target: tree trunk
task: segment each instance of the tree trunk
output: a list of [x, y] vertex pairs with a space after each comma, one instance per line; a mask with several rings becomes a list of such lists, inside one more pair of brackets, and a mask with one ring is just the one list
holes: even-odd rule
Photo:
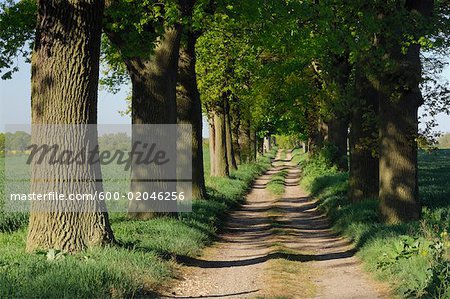
[[202, 110], [199, 92], [197, 86], [197, 81], [195, 69], [196, 56], [195, 55], [195, 49], [196, 37], [190, 30], [187, 34], [186, 45], [181, 48], [178, 66], [179, 70], [178, 78], [177, 101], [178, 123], [191, 124], [192, 128], [192, 197], [198, 199], [203, 199], [206, 195], [205, 181], [204, 176], [202, 126]]
[[[382, 84], [390, 85], [395, 84], [395, 88], [389, 88], [390, 92], [382, 94], [380, 101], [380, 188], [379, 194], [380, 200], [380, 213], [386, 223], [397, 223], [421, 219], [421, 206], [418, 189], [417, 144], [416, 139], [418, 135], [418, 108], [423, 102], [422, 95], [419, 87], [422, 77], [421, 72], [420, 45], [412, 43], [407, 49], [406, 54], [402, 53], [402, 46], [398, 44], [393, 46], [388, 54], [396, 63], [396, 70], [391, 75], [383, 79]], [[432, 16], [434, 0], [412, 0], [406, 2], [406, 9], [421, 14], [426, 18]], [[391, 83], [392, 78], [397, 80]]]
[[264, 149], [264, 138], [258, 138], [257, 136], [256, 140], [257, 150], [257, 154], [262, 155], [264, 155], [265, 154]]
[[402, 99], [396, 103], [389, 99], [382, 97], [380, 104], [380, 141], [381, 145], [380, 150], [380, 189], [379, 193], [380, 201], [380, 209], [383, 219], [388, 223], [397, 223], [412, 220], [420, 219], [421, 209], [418, 193], [417, 166], [417, 145], [415, 139], [417, 137], [418, 125], [418, 105], [413, 103], [419, 99], [420, 91], [408, 92], [402, 95]]
[[[145, 139], [145, 132], [138, 132], [138, 127], [135, 125], [148, 124], [177, 124], [177, 113], [176, 90], [180, 41], [182, 29], [180, 25], [173, 27], [167, 27], [163, 37], [159, 42], [153, 53], [149, 58], [133, 57], [124, 59], [132, 82], [132, 122], [134, 126], [132, 134], [133, 144], [137, 141]], [[176, 169], [171, 169], [159, 167], [150, 167], [144, 164], [133, 164], [132, 171], [131, 192], [150, 192], [155, 186], [154, 181], [150, 187], [149, 182], [142, 178], [156, 178], [162, 181], [158, 186], [163, 190], [169, 191], [167, 187], [168, 182], [161, 179], [171, 177], [173, 181], [177, 178]], [[147, 207], [141, 208], [142, 204], [140, 201], [130, 201], [129, 210], [129, 215], [134, 218], [143, 219], [148, 219], [158, 215], [164, 215], [168, 213], [141, 212], [143, 209], [147, 210]], [[176, 143], [175, 132], [166, 132], [173, 140], [173, 147], [176, 148]], [[165, 207], [161, 207], [154, 205], [155, 210], [168, 208], [169, 202], [164, 202]], [[160, 132], [162, 139], [165, 132]], [[171, 173], [161, 173], [161, 171], [169, 172]], [[176, 205], [175, 200], [171, 204]]]
[[231, 118], [230, 114], [231, 110], [230, 108], [229, 97], [227, 96], [224, 101], [225, 101], [225, 121], [226, 143], [226, 152], [229, 170], [232, 171], [237, 169], [237, 164], [235, 159], [235, 155], [233, 146], [232, 131]]
[[326, 127], [323, 121], [314, 113], [310, 113], [308, 116], [309, 135], [310, 137], [308, 141], [308, 150], [311, 154], [315, 154], [316, 153], [323, 147], [324, 139], [324, 132], [326, 128]]
[[237, 165], [241, 164], [242, 163], [242, 159], [241, 155], [242, 149], [240, 144], [239, 141], [241, 122], [241, 118], [240, 111], [238, 107], [235, 107], [232, 111], [231, 120], [232, 142], [232, 146], [234, 155], [234, 159]]
[[214, 159], [214, 164], [215, 162], [214, 169], [215, 171], [214, 176], [225, 177], [229, 176], [229, 168], [227, 156], [226, 128], [226, 117], [223, 109], [214, 111], [214, 119], [215, 137], [214, 144], [215, 142]]
[[[32, 125], [53, 124], [97, 124], [97, 103], [101, 26], [104, 2], [95, 0], [73, 0], [65, 2], [49, 0], [39, 2], [37, 27], [32, 59]], [[55, 249], [71, 252], [79, 251], [88, 247], [114, 242], [104, 202], [95, 200], [81, 203], [67, 200], [62, 203], [46, 201], [32, 203], [29, 222], [27, 245], [27, 251]], [[31, 191], [42, 194], [54, 191], [66, 194], [92, 194], [103, 191], [100, 165], [96, 163], [77, 166], [45, 163], [40, 165], [32, 164]], [[70, 127], [61, 130], [76, 133], [71, 136], [55, 133], [56, 128], [33, 127], [32, 142], [37, 145], [50, 144], [58, 144], [74, 151], [90, 148], [96, 143], [98, 137], [96, 128], [82, 125], [74, 129]], [[38, 183], [41, 178], [49, 179], [49, 183]]]
[[214, 123], [215, 123], [214, 117], [214, 113], [210, 112], [208, 113], [209, 133], [209, 146], [210, 166], [210, 176], [216, 176], [215, 163], [215, 135], [215, 127]]
[[330, 120], [326, 123], [327, 130], [326, 128], [327, 135], [326, 136], [326, 140], [337, 148], [337, 154], [335, 163], [341, 171], [347, 171], [348, 169], [347, 147], [348, 133], [348, 119], [341, 117], [337, 117]]
[[373, 198], [378, 197], [379, 189], [379, 168], [378, 149], [379, 145], [378, 141], [376, 117], [378, 113], [378, 95], [377, 91], [369, 86], [369, 84], [359, 84], [362, 88], [360, 94], [360, 104], [353, 110], [352, 114], [350, 134], [350, 158], [349, 181], [349, 199], [354, 202], [360, 201], [366, 198]]
[[241, 123], [239, 127], [238, 140], [241, 152], [241, 163], [249, 163], [253, 158], [253, 148], [251, 126], [250, 120], [243, 120]]
[[250, 161], [256, 161], [258, 153], [258, 139], [256, 130], [251, 127], [250, 128], [250, 142], [252, 146], [251, 150], [251, 154]]

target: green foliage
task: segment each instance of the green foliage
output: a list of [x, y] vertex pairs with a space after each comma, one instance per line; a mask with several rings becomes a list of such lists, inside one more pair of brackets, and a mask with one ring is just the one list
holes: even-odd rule
[[298, 134], [296, 135], [277, 135], [275, 136], [276, 140], [276, 142], [279, 148], [288, 149], [292, 149], [297, 148], [301, 146], [302, 141], [299, 135]]
[[446, 150], [439, 150], [428, 154], [419, 152], [419, 170], [420, 196], [425, 206], [422, 221], [393, 226], [383, 224], [379, 221], [377, 212], [378, 202], [374, 199], [367, 199], [357, 203], [350, 203], [346, 197], [348, 186], [346, 173], [339, 173], [335, 169], [327, 167], [327, 163], [304, 159], [300, 162], [303, 166], [304, 174], [301, 184], [309, 190], [315, 196], [319, 198], [319, 208], [327, 213], [333, 224], [333, 228], [353, 240], [359, 250], [358, 254], [362, 259], [366, 268], [380, 279], [388, 281], [392, 284], [398, 294], [405, 297], [420, 298], [448, 298], [450, 290], [449, 270], [450, 256], [450, 245], [448, 234], [450, 227], [450, 208], [449, 204], [450, 190], [447, 183], [448, 179], [449, 169], [447, 161], [450, 157], [450, 152]]
[[116, 1], [110, 1], [108, 6], [106, 7], [103, 27], [116, 45], [120, 44], [120, 54], [126, 57], [148, 57], [154, 48], [158, 38], [164, 34], [165, 26], [170, 26], [176, 23], [180, 16], [180, 11], [176, 0], [155, 1], [149, 0], [145, 1], [127, 0], [118, 0]]
[[8, 0], [0, 2], [0, 72], [2, 79], [10, 79], [13, 73], [19, 70], [16, 64], [16, 57], [23, 57], [28, 60], [31, 53], [36, 22], [37, 1], [31, 0], [24, 0], [20, 1]]

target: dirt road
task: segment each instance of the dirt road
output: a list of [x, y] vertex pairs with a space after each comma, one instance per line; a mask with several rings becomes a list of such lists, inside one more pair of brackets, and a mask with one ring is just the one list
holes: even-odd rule
[[[272, 164], [272, 168], [256, 180], [241, 209], [232, 214], [228, 223], [226, 232], [214, 246], [206, 249], [200, 258], [185, 260], [182, 270], [182, 277], [163, 298], [331, 298], [335, 299], [366, 298], [387, 298], [385, 288], [374, 282], [361, 269], [360, 263], [354, 255], [355, 251], [349, 242], [331, 231], [326, 217], [317, 211], [315, 202], [299, 186], [300, 169], [290, 163], [291, 155], [288, 151], [286, 160], [280, 160], [280, 152]], [[272, 175], [282, 170], [287, 170], [287, 176], [285, 180], [285, 194], [278, 198], [265, 188]]]

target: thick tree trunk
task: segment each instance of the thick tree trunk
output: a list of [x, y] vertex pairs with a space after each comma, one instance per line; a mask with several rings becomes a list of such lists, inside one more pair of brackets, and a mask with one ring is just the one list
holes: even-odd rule
[[203, 153], [202, 124], [202, 110], [199, 92], [197, 86], [197, 81], [195, 69], [196, 56], [195, 55], [195, 48], [196, 38], [195, 34], [189, 31], [187, 35], [186, 45], [181, 48], [178, 66], [179, 70], [178, 79], [177, 98], [178, 122], [184, 124], [191, 124], [192, 128], [192, 197], [198, 199], [203, 199], [206, 195], [205, 181], [204, 176]]
[[177, 124], [177, 117], [176, 92], [180, 41], [182, 29], [180, 25], [173, 27], [168, 27], [159, 42], [151, 56], [147, 58], [135, 57], [126, 58], [125, 62], [132, 81], [132, 124]]
[[318, 152], [323, 146], [324, 141], [325, 137], [324, 135], [326, 128], [326, 126], [323, 121], [319, 118], [313, 113], [311, 113], [308, 117], [309, 127], [310, 125], [309, 131], [309, 135], [310, 137], [308, 141], [308, 151], [312, 154], [314, 154]]
[[418, 194], [417, 163], [417, 145], [415, 140], [418, 130], [418, 105], [414, 103], [420, 98], [420, 90], [404, 93], [402, 98], [398, 103], [386, 98], [382, 98], [380, 104], [380, 141], [381, 145], [380, 150], [380, 189], [379, 191], [381, 215], [387, 223], [397, 223], [412, 220], [416, 220], [420, 218], [421, 210], [421, 206]]
[[[36, 125], [49, 124], [97, 124], [97, 103], [101, 26], [104, 2], [95, 0], [73, 0], [65, 2], [48, 0], [39, 2], [37, 29], [32, 59], [32, 123]], [[103, 201], [92, 200], [88, 202], [70, 202], [58, 203], [46, 201], [32, 203], [27, 242], [27, 251], [57, 249], [70, 252], [79, 251], [92, 246], [113, 242], [114, 238]], [[102, 191], [100, 164], [96, 163], [75, 167], [58, 164], [44, 163], [40, 165], [32, 165], [31, 188], [33, 192], [43, 194], [56, 191], [66, 194], [92, 194]], [[97, 133], [96, 128], [81, 126], [74, 129], [67, 128], [62, 130], [78, 133], [74, 137], [68, 145], [65, 134], [55, 134], [55, 128], [49, 130], [44, 127], [33, 128], [32, 143], [37, 144], [58, 144], [75, 151], [90, 148], [97, 143]], [[55, 182], [52, 186], [37, 182], [44, 177]]]
[[232, 171], [237, 169], [237, 164], [234, 151], [233, 144], [232, 132], [231, 115], [230, 117], [231, 111], [229, 99], [229, 96], [225, 96], [224, 103], [225, 101], [225, 121], [226, 143], [226, 153], [229, 170]]
[[214, 111], [214, 119], [215, 137], [214, 144], [215, 142], [214, 157], [214, 164], [215, 162], [214, 169], [215, 171], [214, 176], [223, 177], [229, 176], [229, 168], [227, 156], [226, 128], [226, 117], [223, 109], [218, 110]]
[[[133, 144], [143, 139], [145, 132], [138, 132], [136, 125], [149, 124], [177, 124], [177, 114], [176, 91], [179, 53], [180, 41], [182, 29], [180, 25], [173, 27], [167, 27], [163, 37], [159, 42], [153, 53], [149, 58], [133, 57], [124, 59], [132, 82], [132, 122], [134, 126], [133, 133]], [[154, 183], [150, 184], [145, 178], [169, 178], [176, 179], [176, 169], [171, 169], [159, 167], [150, 167], [144, 164], [135, 164], [132, 168], [131, 192], [153, 192]], [[141, 219], [148, 219], [158, 215], [167, 213], [140, 212], [142, 203], [139, 201], [130, 201], [129, 209], [131, 217]], [[169, 137], [173, 139], [173, 145], [176, 149], [176, 132], [171, 132]], [[167, 190], [167, 182], [161, 181], [161, 190]], [[164, 209], [168, 208], [169, 202], [164, 202], [165, 207], [157, 208]], [[161, 173], [161, 171], [169, 172], [171, 173]], [[176, 205], [175, 201], [171, 204]]]
[[341, 171], [347, 171], [348, 169], [347, 149], [348, 131], [348, 119], [341, 117], [337, 117], [326, 122], [326, 140], [337, 148], [337, 155], [335, 163]]
[[[396, 78], [395, 91], [390, 87], [391, 92], [383, 95], [380, 100], [380, 188], [379, 192], [380, 202], [380, 213], [386, 223], [397, 223], [421, 219], [421, 206], [418, 189], [417, 146], [416, 140], [418, 133], [418, 108], [423, 102], [422, 96], [419, 86], [422, 77], [421, 73], [420, 44], [411, 44], [403, 55], [401, 45], [394, 45], [391, 49], [390, 58], [396, 61], [396, 71], [381, 83], [392, 86], [393, 82], [387, 81]], [[406, 8], [427, 17], [432, 15], [434, 0], [412, 0], [406, 2]]]
[[361, 104], [353, 110], [351, 122], [350, 136], [349, 140], [350, 146], [349, 192], [348, 196], [351, 201], [356, 202], [366, 198], [377, 198], [379, 191], [379, 183], [378, 134], [378, 130], [376, 122], [376, 117], [378, 113], [378, 95], [377, 91], [369, 86], [369, 84], [358, 84], [363, 87], [360, 94], [361, 100]]

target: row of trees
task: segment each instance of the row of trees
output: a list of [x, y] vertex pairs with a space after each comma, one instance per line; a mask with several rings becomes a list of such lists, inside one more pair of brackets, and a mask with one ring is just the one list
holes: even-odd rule
[[[227, 176], [242, 163], [253, 160], [265, 137], [275, 134], [296, 135], [305, 142], [305, 147], [313, 154], [332, 144], [335, 150], [335, 165], [350, 172], [350, 200], [357, 201], [370, 196], [380, 197], [380, 212], [386, 222], [395, 223], [420, 218], [417, 177], [418, 107], [426, 101], [446, 107], [442, 89], [430, 88], [424, 99], [419, 88], [426, 78], [431, 86], [440, 67], [430, 68], [424, 77], [423, 62], [435, 66], [439, 61], [433, 58], [420, 56], [421, 49], [442, 53], [446, 49], [448, 33], [448, 7], [441, 0], [341, 1], [276, 1], [166, 0], [162, 1], [114, 0], [104, 2], [99, 0], [42, 1], [24, 0], [17, 3], [11, 0], [2, 5], [0, 40], [4, 46], [0, 59], [4, 79], [10, 77], [16, 69], [12, 61], [17, 55], [32, 56], [32, 124], [95, 124], [97, 120], [97, 94], [101, 62], [105, 71], [99, 82], [115, 91], [125, 82], [131, 82], [130, 112], [133, 124], [169, 124], [186, 123], [192, 125], [193, 196], [200, 199], [206, 196], [202, 155], [202, 111], [208, 118], [210, 130], [211, 176]], [[93, 202], [86, 213], [42, 212], [36, 205], [30, 216], [28, 250], [56, 248], [75, 252], [89, 246], [114, 242], [114, 237], [102, 202]], [[103, 189], [98, 180], [102, 172], [94, 166], [82, 171], [98, 182], [86, 186], [85, 194]], [[139, 175], [149, 169], [133, 169], [131, 191], [145, 191], [145, 185], [139, 182]], [[92, 144], [97, 134], [87, 134], [80, 147]], [[41, 169], [36, 172], [54, 172], [64, 176], [61, 169]], [[347, 141], [349, 129], [350, 133], [349, 164], [347, 160]], [[42, 136], [33, 136], [33, 142], [42, 142]], [[23, 46], [32, 43], [32, 54]], [[156, 216], [148, 213], [137, 217], [146, 218]]]
[[[325, 144], [334, 146], [334, 162], [342, 171], [349, 170], [349, 199], [356, 202], [369, 197], [380, 198], [380, 215], [388, 224], [420, 219], [421, 207], [418, 193], [417, 166], [417, 142], [427, 137], [419, 134], [418, 108], [423, 105], [429, 116], [440, 112], [448, 112], [448, 88], [438, 80], [448, 45], [448, 5], [443, 1], [411, 1], [364, 1], [260, 2], [255, 9], [243, 3], [233, 9], [238, 15], [202, 36], [198, 44], [198, 72], [202, 99], [209, 117], [213, 152], [213, 174], [226, 176], [229, 169], [234, 169], [233, 152], [239, 152], [239, 143], [233, 147], [233, 131], [248, 120], [260, 137], [272, 133], [296, 134], [305, 141], [307, 149], [316, 154]], [[248, 17], [248, 11], [259, 17]]]

